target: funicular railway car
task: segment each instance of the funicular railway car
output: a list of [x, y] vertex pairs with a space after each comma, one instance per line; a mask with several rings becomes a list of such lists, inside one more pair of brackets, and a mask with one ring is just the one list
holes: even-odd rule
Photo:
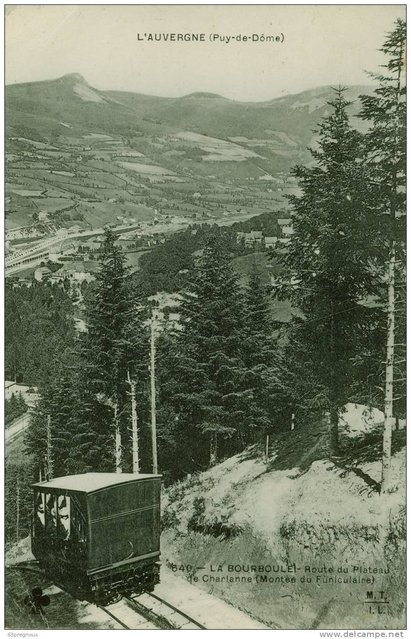
[[122, 595], [152, 591], [159, 581], [160, 553], [160, 500], [161, 476], [148, 474], [85, 473], [57, 478], [49, 481], [33, 484], [34, 500], [32, 532], [32, 552], [47, 575], [58, 585], [78, 598], [102, 604], [112, 601]]

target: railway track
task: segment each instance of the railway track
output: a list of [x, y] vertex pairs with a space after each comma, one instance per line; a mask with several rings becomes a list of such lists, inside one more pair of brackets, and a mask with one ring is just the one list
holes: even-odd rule
[[165, 600], [152, 593], [146, 593], [139, 596], [123, 597], [120, 601], [105, 607], [100, 605], [100, 608], [121, 626], [126, 629], [134, 629], [144, 624], [145, 628], [170, 629], [207, 629], [203, 625]]
[[20, 570], [32, 572], [39, 574], [44, 575], [44, 571], [38, 564], [37, 560], [27, 560], [25, 561], [21, 561], [17, 563], [13, 564], [6, 565], [6, 568], [12, 570]]
[[[120, 600], [106, 606], [98, 606], [124, 629], [138, 629], [206, 629], [206, 627], [196, 620], [161, 597], [153, 593], [145, 593], [138, 596], [122, 597]], [[39, 565], [37, 560], [27, 560], [6, 566], [7, 569], [29, 571], [44, 576], [44, 571]]]

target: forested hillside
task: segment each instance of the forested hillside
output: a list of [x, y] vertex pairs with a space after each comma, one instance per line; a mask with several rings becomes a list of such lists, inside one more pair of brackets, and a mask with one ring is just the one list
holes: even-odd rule
[[[139, 261], [139, 270], [134, 276], [136, 285], [141, 294], [149, 296], [161, 291], [165, 291], [170, 293], [179, 291], [187, 285], [189, 274], [194, 270], [197, 255], [203, 248], [205, 240], [210, 232], [210, 225], [206, 224], [199, 226], [193, 226], [182, 232], [176, 233], [163, 244], [158, 245], [151, 251], [143, 255]], [[230, 228], [220, 227], [213, 225], [213, 233], [222, 237], [227, 251], [233, 258], [246, 252], [243, 246], [236, 241], [236, 233]]]
[[64, 351], [73, 344], [74, 335], [73, 309], [71, 300], [65, 290], [55, 285], [33, 282], [32, 286], [14, 287], [12, 282], [6, 279], [5, 304], [5, 329], [7, 342], [5, 356], [6, 379], [12, 379], [27, 385], [40, 385], [49, 383], [55, 376], [55, 370], [59, 361], [64, 360]]

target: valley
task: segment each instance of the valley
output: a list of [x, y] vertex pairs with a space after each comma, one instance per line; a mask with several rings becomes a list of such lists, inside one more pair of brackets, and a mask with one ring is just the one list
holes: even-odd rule
[[[228, 224], [263, 213], [280, 211], [287, 206], [287, 197], [298, 192], [296, 181], [290, 174], [291, 166], [308, 159], [306, 146], [312, 142], [312, 129], [327, 112], [326, 96], [331, 94], [330, 89], [318, 89], [264, 103], [240, 103], [212, 94], [200, 93], [173, 99], [110, 91], [96, 91], [77, 73], [56, 80], [15, 85], [6, 87], [6, 171], [5, 194], [6, 264], [15, 273], [25, 267], [19, 258], [20, 251], [32, 253], [45, 242], [55, 244], [69, 236], [73, 239], [95, 231], [97, 236], [106, 224], [128, 235], [123, 239], [135, 239], [161, 232], [171, 233], [193, 224], [206, 223]], [[354, 87], [347, 91], [354, 96], [368, 87]]]

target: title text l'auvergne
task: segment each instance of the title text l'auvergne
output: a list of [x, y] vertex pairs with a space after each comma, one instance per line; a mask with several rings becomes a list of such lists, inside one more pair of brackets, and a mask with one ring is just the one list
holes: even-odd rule
[[206, 42], [206, 33], [159, 33], [155, 32], [153, 33], [147, 32], [149, 33], [137, 33], [137, 41], [149, 41], [180, 42], [184, 41], [189, 42]]

